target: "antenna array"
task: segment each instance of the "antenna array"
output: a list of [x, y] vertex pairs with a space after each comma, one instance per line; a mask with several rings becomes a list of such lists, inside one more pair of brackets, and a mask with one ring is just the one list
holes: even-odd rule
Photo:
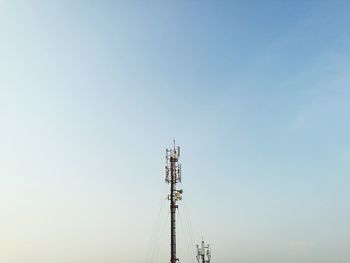
[[197, 245], [197, 256], [196, 256], [198, 263], [210, 263], [211, 257], [211, 251], [210, 246], [208, 243], [206, 247], [204, 244], [204, 242], [202, 239], [201, 246]]

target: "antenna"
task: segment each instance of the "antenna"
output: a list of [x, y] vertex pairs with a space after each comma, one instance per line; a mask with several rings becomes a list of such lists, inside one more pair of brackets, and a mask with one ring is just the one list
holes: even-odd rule
[[210, 263], [211, 257], [211, 251], [210, 246], [208, 243], [205, 247], [205, 244], [203, 240], [202, 239], [201, 245], [200, 247], [197, 243], [197, 254], [196, 256], [198, 263]]
[[179, 260], [176, 255], [176, 209], [178, 208], [177, 201], [181, 200], [183, 191], [182, 189], [177, 190], [177, 183], [181, 182], [181, 165], [178, 161], [180, 154], [180, 147], [176, 147], [174, 138], [174, 144], [172, 149], [166, 149], [166, 157], [165, 176], [165, 180], [170, 186], [170, 194], [168, 195], [168, 199], [170, 202], [170, 211], [171, 215], [170, 224], [171, 222], [170, 229], [171, 234], [170, 247], [171, 248], [170, 255], [170, 263], [175, 263]]

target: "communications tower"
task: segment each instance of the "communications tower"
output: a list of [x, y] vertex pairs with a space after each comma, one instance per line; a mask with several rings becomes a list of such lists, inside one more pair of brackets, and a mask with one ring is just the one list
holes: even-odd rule
[[196, 256], [198, 263], [210, 263], [211, 257], [211, 253], [210, 246], [208, 243], [206, 247], [203, 240], [202, 239], [201, 246], [197, 245], [197, 256]]
[[171, 234], [170, 243], [170, 263], [175, 263], [179, 261], [176, 255], [176, 209], [178, 208], [177, 201], [182, 200], [183, 189], [177, 190], [177, 183], [181, 182], [181, 165], [178, 161], [180, 154], [180, 147], [175, 145], [175, 139], [174, 144], [172, 149], [166, 149], [166, 157], [165, 176], [165, 180], [170, 186], [170, 194], [168, 195], [168, 199], [170, 203], [170, 212], [171, 216], [170, 221], [170, 236]]

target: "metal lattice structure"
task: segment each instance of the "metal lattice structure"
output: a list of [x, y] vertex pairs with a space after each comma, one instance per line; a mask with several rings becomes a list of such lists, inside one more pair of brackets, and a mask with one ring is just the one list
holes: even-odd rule
[[174, 145], [172, 149], [166, 149], [166, 157], [165, 176], [165, 180], [170, 186], [170, 194], [168, 195], [168, 199], [170, 202], [170, 212], [171, 216], [170, 221], [170, 232], [171, 236], [170, 245], [170, 263], [175, 263], [179, 260], [176, 255], [176, 209], [178, 208], [177, 201], [182, 200], [183, 189], [177, 190], [177, 183], [181, 182], [181, 165], [178, 161], [180, 154], [180, 147], [176, 146], [174, 141]]

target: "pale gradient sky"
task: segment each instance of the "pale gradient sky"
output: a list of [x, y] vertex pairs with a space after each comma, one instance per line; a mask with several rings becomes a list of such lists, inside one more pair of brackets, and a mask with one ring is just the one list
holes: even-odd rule
[[[0, 1], [0, 263], [7, 263], [146, 263], [156, 215], [167, 188], [163, 180], [165, 148], [171, 145], [174, 136], [182, 150], [184, 200], [179, 204], [181, 213], [191, 219], [194, 242], [199, 242], [202, 236], [213, 245], [213, 263], [346, 263], [350, 262], [350, 29], [350, 1], [72, 1]], [[157, 262], [169, 262], [167, 229], [161, 237], [163, 242]], [[184, 245], [179, 246], [179, 256], [183, 263], [192, 262]], [[179, 243], [185, 244], [184, 232], [179, 221]]]

